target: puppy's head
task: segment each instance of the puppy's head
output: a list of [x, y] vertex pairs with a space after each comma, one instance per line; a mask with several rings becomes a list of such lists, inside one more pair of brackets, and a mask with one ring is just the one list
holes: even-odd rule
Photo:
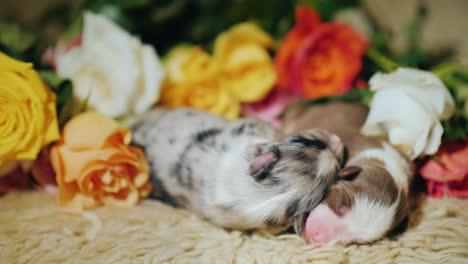
[[298, 223], [302, 220], [304, 212], [318, 205], [325, 195], [329, 187], [336, 182], [338, 173], [341, 168], [345, 158], [344, 147], [339, 137], [319, 129], [312, 129], [274, 142], [257, 145], [254, 156], [251, 160], [249, 172], [260, 187], [260, 189], [275, 195], [275, 197], [285, 197], [280, 202], [279, 198], [272, 206], [273, 209], [267, 220], [270, 225], [290, 223], [293, 219]]
[[331, 188], [324, 201], [310, 212], [308, 216], [304, 218], [302, 234], [307, 242], [320, 244], [333, 243], [347, 244], [352, 243], [364, 244], [379, 239], [405, 224], [408, 216], [408, 203], [407, 192], [397, 184], [394, 178], [389, 172], [382, 161], [374, 159], [366, 159], [358, 166], [349, 166], [343, 169], [340, 173], [341, 180]]

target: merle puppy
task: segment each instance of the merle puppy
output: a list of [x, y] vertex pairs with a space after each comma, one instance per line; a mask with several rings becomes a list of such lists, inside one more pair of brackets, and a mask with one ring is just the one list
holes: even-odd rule
[[185, 108], [171, 111], [159, 109], [148, 113], [133, 126], [134, 142], [144, 148], [152, 172], [153, 196], [188, 209], [222, 227], [237, 229], [252, 229], [293, 225], [299, 233], [304, 215], [322, 201], [329, 187], [335, 182], [343, 161], [343, 145], [338, 137], [319, 129], [312, 129], [288, 137], [282, 138], [277, 130], [265, 123], [252, 119], [242, 119], [230, 122], [216, 115], [192, 109]]

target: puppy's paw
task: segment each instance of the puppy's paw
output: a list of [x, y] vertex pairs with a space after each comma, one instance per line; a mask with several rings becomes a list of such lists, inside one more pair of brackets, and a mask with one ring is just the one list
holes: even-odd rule
[[250, 175], [257, 181], [260, 181], [266, 178], [270, 173], [275, 164], [279, 161], [280, 157], [280, 152], [279, 148], [273, 146], [266, 149], [262, 149], [265, 147], [261, 145], [257, 147], [257, 153], [255, 157], [250, 164], [249, 171]]

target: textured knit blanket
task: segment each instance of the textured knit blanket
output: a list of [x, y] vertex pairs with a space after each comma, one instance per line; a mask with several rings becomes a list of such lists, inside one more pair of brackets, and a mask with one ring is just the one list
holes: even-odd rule
[[263, 233], [250, 233], [225, 230], [198, 218], [187, 211], [174, 208], [154, 200], [145, 200], [137, 206], [129, 209], [105, 207], [85, 212], [78, 212], [61, 209], [56, 205], [54, 196], [40, 191], [12, 193], [0, 197], [0, 263], [5, 264], [27, 263], [36, 264], [74, 263], [81, 264], [90, 263], [94, 264], [181, 263], [374, 263], [447, 263], [459, 264], [468, 263], [468, 200], [424, 198], [411, 215], [409, 229], [394, 240], [386, 239], [374, 243], [370, 245], [332, 246], [317, 247], [305, 244], [302, 239], [292, 234], [274, 236]]

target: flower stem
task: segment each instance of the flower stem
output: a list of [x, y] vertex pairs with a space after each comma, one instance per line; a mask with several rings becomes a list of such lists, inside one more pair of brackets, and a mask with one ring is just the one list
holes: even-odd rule
[[431, 72], [441, 79], [444, 79], [444, 77], [449, 76], [450, 76], [457, 71], [459, 67], [459, 63], [454, 61], [450, 62], [448, 62], [440, 64], [432, 68]]
[[367, 57], [377, 64], [380, 68], [386, 72], [392, 72], [396, 70], [398, 68], [402, 66], [382, 54], [375, 49], [373, 48], [369, 48], [366, 53]]

